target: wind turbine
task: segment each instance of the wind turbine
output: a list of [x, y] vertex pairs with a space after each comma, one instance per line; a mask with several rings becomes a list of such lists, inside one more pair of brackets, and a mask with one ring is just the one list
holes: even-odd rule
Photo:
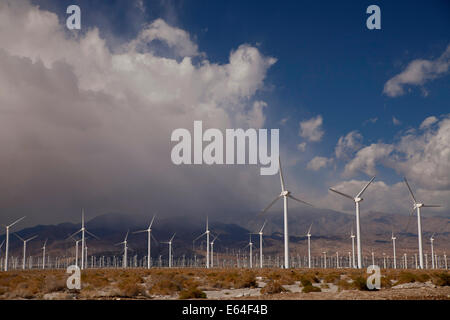
[[10, 224], [5, 226], [6, 228], [6, 239], [5, 256], [5, 266], [4, 270], [7, 271], [8, 271], [8, 260], [9, 242], [9, 229], [14, 225], [25, 218], [25, 216], [21, 218]]
[[144, 230], [140, 230], [132, 233], [138, 233], [147, 232], [148, 234], [148, 245], [147, 264], [147, 268], [150, 269], [151, 265], [151, 237], [153, 237], [156, 242], [156, 240], [152, 235], [151, 233], [152, 229], [151, 229], [156, 215], [154, 215], [150, 223], [148, 228]]
[[248, 247], [249, 247], [249, 266], [250, 268], [254, 267], [252, 265], [252, 252], [253, 244], [251, 238], [251, 234], [249, 234], [249, 242], [245, 248], [244, 246], [244, 249]]
[[435, 269], [436, 263], [435, 265], [434, 250], [434, 244], [433, 246], [434, 238], [434, 232], [430, 239], [431, 244], [431, 248], [432, 264], [432, 269]]
[[219, 239], [218, 239], [218, 235], [216, 235], [213, 239], [210, 244], [211, 248], [211, 267], [215, 266], [214, 265], [214, 244], [215, 240], [221, 240]]
[[[172, 266], [172, 242], [176, 234], [175, 232], [172, 237], [171, 237], [169, 241], [165, 242], [161, 242], [164, 243], [165, 243], [169, 245], [169, 260], [168, 265], [169, 263], [169, 268], [173, 267]], [[209, 233], [208, 234], [209, 236]]]
[[209, 260], [210, 256], [209, 250], [210, 238], [210, 233], [208, 219], [208, 215], [206, 218], [206, 231], [195, 239], [193, 240], [193, 244], [194, 246], [194, 242], [199, 239], [203, 236], [206, 235], [206, 245], [207, 249], [206, 260], [206, 268], [209, 268], [210, 266]]
[[364, 192], [367, 188], [372, 182], [375, 178], [375, 175], [355, 197], [354, 197], [336, 190], [332, 188], [328, 188], [334, 192], [350, 199], [355, 202], [356, 212], [356, 227], [357, 249], [358, 269], [362, 268], [362, 264], [361, 259], [362, 258], [361, 251], [362, 251], [361, 247], [360, 226], [360, 212], [359, 207], [360, 207], [359, 203], [364, 200], [361, 197]]
[[127, 240], [129, 234], [129, 230], [128, 230], [125, 238], [124, 241], [116, 244], [114, 245], [119, 245], [123, 244], [124, 246], [123, 263], [123, 268], [127, 268], [127, 253], [128, 249]]
[[81, 254], [82, 252], [81, 259], [81, 269], [84, 269], [85, 265], [85, 258], [84, 254], [85, 250], [85, 233], [87, 233], [94, 237], [94, 238], [99, 239], [98, 237], [91, 233], [85, 228], [84, 213], [84, 209], [82, 209], [82, 222], [81, 229], [76, 232], [69, 237], [72, 237], [80, 232], [81, 232], [82, 237], [81, 241], [82, 243]]
[[25, 240], [18, 235], [19, 234], [14, 233], [22, 242], [23, 240], [23, 270], [25, 270], [26, 260], [26, 246], [27, 242], [32, 240], [39, 236], [37, 235], [36, 235]]
[[260, 268], [263, 268], [263, 230], [267, 222], [267, 220], [266, 219], [262, 226], [259, 232], [257, 233], [253, 233], [251, 234], [259, 235], [260, 249]]
[[312, 205], [291, 195], [291, 192], [286, 189], [282, 172], [280, 156], [278, 160], [279, 164], [279, 171], [281, 186], [281, 192], [264, 210], [260, 213], [262, 214], [272, 207], [280, 198], [283, 198], [284, 204], [284, 268], [289, 268], [289, 246], [288, 223], [288, 198], [307, 205], [312, 206]]
[[355, 236], [353, 232], [353, 227], [352, 225], [351, 233], [350, 238], [351, 236], [352, 244], [352, 260], [353, 268], [356, 268], [355, 253]]
[[397, 238], [395, 237], [393, 232], [392, 231], [392, 235], [391, 239], [393, 243], [393, 259], [394, 269], [396, 269], [396, 250], [395, 241]]
[[43, 263], [42, 268], [45, 269], [45, 264], [46, 248], [46, 244], [48, 240], [49, 239], [46, 239], [42, 248], [43, 252]]
[[412, 214], [416, 209], [417, 216], [418, 234], [419, 254], [419, 264], [421, 269], [423, 269], [423, 258], [422, 239], [421, 221], [420, 214], [420, 208], [423, 207], [440, 207], [440, 205], [430, 205], [418, 202], [415, 197], [407, 181], [406, 177], [404, 177], [404, 180], [413, 200], [413, 205]]
[[310, 234], [312, 226], [313, 223], [311, 223], [311, 224], [306, 235], [308, 239], [308, 268], [311, 268], [311, 241], [310, 243], [311, 233]]

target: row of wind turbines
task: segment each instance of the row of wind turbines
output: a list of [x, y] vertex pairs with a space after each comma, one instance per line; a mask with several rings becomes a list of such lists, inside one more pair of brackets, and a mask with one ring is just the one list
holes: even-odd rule
[[[293, 196], [291, 192], [286, 188], [280, 158], [279, 159], [279, 175], [281, 186], [281, 193], [275, 197], [269, 205], [261, 211], [260, 216], [268, 211], [279, 199], [283, 198], [284, 210], [284, 268], [290, 268], [289, 257], [288, 207], [288, 199], [290, 199], [309, 206], [313, 206], [312, 204]], [[329, 187], [329, 190], [339, 195], [352, 200], [355, 204], [356, 222], [356, 263], [355, 258], [355, 236], [352, 229], [351, 235], [352, 243], [352, 263], [354, 267], [362, 269], [362, 254], [360, 220], [360, 202], [363, 201], [362, 195], [373, 181], [376, 177], [373, 177], [361, 190], [358, 194], [352, 196]], [[420, 269], [424, 268], [422, 241], [421, 212], [421, 208], [426, 207], [441, 207], [438, 205], [425, 204], [417, 200], [406, 178], [403, 179], [413, 200], [413, 208], [410, 217], [415, 211], [417, 215], [419, 264]], [[85, 228], [84, 210], [82, 210], [81, 228], [68, 237], [76, 241], [76, 263], [78, 266], [78, 243], [81, 242], [81, 269], [84, 269], [87, 258], [86, 251], [86, 234], [98, 239], [100, 239]], [[211, 233], [207, 216], [206, 221], [206, 231], [193, 240], [193, 244], [199, 239], [206, 235], [206, 268], [213, 267], [214, 242], [219, 239], [217, 234], [210, 242]], [[259, 259], [260, 267], [263, 268], [263, 231], [267, 221], [266, 219], [258, 233], [250, 233], [250, 240], [248, 244], [245, 248], [249, 247], [250, 253], [250, 257], [252, 257], [253, 245], [251, 238], [252, 234], [259, 235]], [[155, 217], [154, 215], [147, 229], [136, 231], [132, 233], [142, 233], [146, 232], [148, 234], [147, 253], [147, 268], [151, 268], [151, 239], [156, 240], [152, 234], [152, 227]], [[8, 271], [9, 230], [16, 224], [26, 217], [23, 217], [6, 226], [6, 250], [4, 271]], [[129, 248], [128, 243], [129, 230], [123, 241], [114, 245], [123, 245], [123, 267], [127, 268], [127, 256]], [[311, 268], [311, 224], [306, 235], [308, 247], [308, 267]], [[172, 267], [173, 256], [172, 245], [175, 235], [175, 232], [172, 237], [167, 241], [161, 243], [168, 244], [169, 254], [169, 267]], [[14, 233], [24, 243], [23, 256], [23, 267], [25, 270], [26, 244], [38, 236], [35, 236], [24, 239]], [[396, 253], [394, 232], [392, 235], [394, 256], [394, 265], [396, 265]], [[45, 254], [47, 239], [42, 247], [43, 253], [43, 266], [45, 269]], [[82, 236], [78, 240], [74, 238], [78, 233]], [[253, 266], [252, 259], [249, 260], [251, 269]], [[433, 250], [434, 233], [431, 239]], [[433, 252], [431, 257], [435, 258]]]

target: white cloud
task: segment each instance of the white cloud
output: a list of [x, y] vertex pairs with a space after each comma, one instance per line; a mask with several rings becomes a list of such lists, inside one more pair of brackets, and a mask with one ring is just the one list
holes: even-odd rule
[[[376, 166], [381, 165], [396, 170], [399, 174], [407, 176], [411, 181], [415, 181], [421, 188], [425, 188], [429, 190], [441, 190], [450, 189], [450, 116], [447, 116], [439, 121], [434, 117], [430, 117], [424, 120], [420, 127], [423, 131], [409, 130], [399, 137], [399, 141], [393, 144], [378, 143], [372, 144], [363, 148], [356, 153], [355, 157], [346, 164], [343, 174], [343, 176], [350, 177], [359, 172], [363, 172], [370, 176], [376, 174]], [[430, 125], [436, 123], [435, 127]]]
[[429, 116], [431, 117], [427, 117], [421, 124], [419, 128], [422, 129], [428, 128], [429, 127], [433, 124], [437, 122], [439, 120], [434, 116]]
[[368, 175], [372, 176], [376, 174], [376, 168], [377, 162], [382, 162], [386, 160], [394, 149], [392, 145], [380, 143], [375, 143], [363, 148], [357, 152], [355, 156], [351, 161], [347, 163], [344, 169], [343, 176], [350, 177], [359, 172], [363, 172]]
[[303, 143], [299, 143], [297, 146], [297, 149], [302, 152], [304, 152], [306, 148], [306, 144], [305, 142], [301, 142]]
[[[417, 59], [410, 62], [404, 71], [390, 79], [385, 83], [383, 93], [391, 97], [395, 97], [403, 95], [405, 92], [404, 87], [407, 85], [423, 85], [428, 81], [444, 75], [448, 72], [450, 65], [450, 45], [448, 45], [446, 49], [439, 58], [433, 60]], [[426, 90], [426, 95], [429, 95]]]
[[357, 130], [349, 132], [346, 136], [341, 136], [339, 139], [335, 149], [336, 159], [349, 159], [353, 154], [356, 151], [362, 147], [362, 143], [363, 137]]
[[312, 161], [311, 159], [307, 165], [307, 169], [315, 171], [317, 171], [328, 166], [329, 165], [333, 162], [333, 159], [331, 159], [324, 157], [317, 156], [312, 159]]
[[393, 124], [397, 126], [400, 125], [401, 125], [401, 121], [399, 120], [394, 116], [393, 115], [392, 120]]
[[316, 116], [318, 117], [311, 118], [311, 119], [300, 122], [300, 128], [299, 135], [307, 140], [315, 142], [320, 141], [324, 133], [322, 126], [323, 120], [321, 115]]
[[[169, 25], [161, 19], [156, 20], [126, 45], [110, 49], [96, 28], [76, 37], [66, 33], [64, 21], [59, 21], [56, 14], [42, 10], [26, 1], [0, 1], [0, 113], [0, 143], [2, 150], [0, 161], [0, 189], [9, 191], [0, 193], [3, 210], [34, 204], [36, 211], [65, 212], [73, 204], [82, 204], [100, 212], [111, 210], [128, 212], [167, 206], [165, 212], [178, 212], [178, 201], [184, 208], [215, 207], [227, 197], [223, 207], [243, 204], [250, 184], [256, 184], [259, 174], [252, 175], [252, 168], [244, 167], [248, 174], [242, 174], [242, 167], [233, 169], [185, 167], [175, 167], [170, 160], [170, 136], [173, 129], [180, 128], [192, 129], [193, 120], [203, 120], [204, 126], [222, 129], [249, 126], [259, 127], [264, 123], [266, 102], [255, 99], [255, 93], [263, 88], [267, 70], [277, 59], [265, 56], [256, 48], [245, 43], [229, 53], [229, 61], [223, 64], [213, 63], [200, 54], [188, 32]], [[163, 42], [178, 55], [177, 59], [161, 55], [153, 48]], [[181, 196], [168, 202], [168, 190]], [[196, 54], [199, 60], [195, 65], [190, 58]], [[202, 199], [197, 197], [200, 188], [204, 188]], [[147, 46], [146, 50], [139, 49], [137, 44]], [[227, 190], [228, 194], [224, 198], [222, 190]]]
[[181, 29], [169, 25], [162, 19], [157, 19], [140, 32], [137, 38], [129, 43], [129, 48], [134, 50], [147, 51], [145, 47], [155, 40], [160, 40], [165, 42], [170, 48], [174, 49], [177, 55], [183, 57], [191, 57], [199, 55], [197, 44], [191, 41], [189, 33]]

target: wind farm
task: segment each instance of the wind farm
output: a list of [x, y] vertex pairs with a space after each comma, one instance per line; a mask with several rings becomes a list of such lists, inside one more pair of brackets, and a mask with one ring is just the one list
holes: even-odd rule
[[[111, 1], [0, 0], [0, 300], [76, 300], [142, 300], [322, 300], [344, 299], [450, 300], [450, 115], [449, 110], [450, 40], [449, 5], [442, 0], [408, 2], [407, 9], [400, 1], [382, 1], [377, 4], [356, 4], [352, 1], [217, 1], [151, 0]], [[171, 317], [178, 308], [166, 308], [166, 317]], [[269, 311], [268, 318], [282, 317]], [[151, 307], [142, 314], [152, 315]]]
[[[365, 250], [361, 245], [369, 239], [361, 240], [361, 214], [359, 205], [362, 195], [373, 181], [374, 177], [353, 197], [332, 188], [330, 190], [355, 202], [356, 216], [341, 214], [346, 219], [344, 224], [350, 227], [351, 244], [345, 231], [339, 236], [335, 234], [331, 236], [316, 231], [330, 222], [324, 222], [323, 208], [319, 208], [295, 197], [286, 189], [280, 161], [279, 176], [282, 192], [264, 209], [256, 214], [253, 221], [261, 221], [260, 227], [252, 232], [235, 224], [212, 222], [206, 215], [205, 228], [199, 236], [189, 239], [201, 229], [201, 220], [187, 221], [179, 231], [181, 235], [176, 239], [177, 232], [170, 234], [157, 226], [164, 221], [165, 229], [168, 223], [154, 214], [145, 229], [139, 221], [127, 226], [121, 223], [119, 229], [127, 227], [125, 237], [113, 246], [121, 250], [112, 249], [110, 243], [111, 235], [101, 228], [104, 223], [99, 222], [93, 231], [103, 236], [99, 237], [87, 230], [84, 209], [81, 215], [81, 228], [68, 234], [64, 239], [49, 239], [47, 233], [27, 235], [35, 229], [17, 230], [14, 234], [18, 241], [14, 247], [15, 251], [5, 250], [8, 254], [1, 254], [2, 274], [28, 272], [39, 279], [39, 273], [47, 272], [55, 277], [71, 265], [78, 266], [81, 255], [80, 269], [90, 274], [94, 271], [117, 276], [116, 270], [125, 270], [137, 280], [135, 284], [127, 284], [135, 289], [133, 297], [154, 297], [152, 289], [141, 291], [143, 278], [153, 276], [157, 270], [166, 270], [164, 274], [197, 274], [199, 269], [212, 269], [228, 278], [239, 269], [253, 279], [250, 283], [237, 288], [230, 284], [227, 289], [214, 289], [205, 283], [201, 291], [196, 284], [195, 290], [205, 292], [205, 296], [227, 298], [218, 291], [226, 292], [231, 297], [235, 294], [239, 297], [252, 297], [261, 295], [267, 282], [281, 277], [280, 283], [290, 292], [301, 296], [311, 291], [328, 293], [323, 297], [345, 290], [363, 288], [351, 284], [366, 277], [363, 269], [371, 265], [378, 265], [386, 276], [385, 289], [406, 286], [404, 280], [406, 269], [414, 283], [423, 282], [423, 286], [437, 288], [448, 286], [448, 263], [446, 254], [448, 241], [441, 241], [437, 250], [434, 243], [437, 233], [441, 239], [448, 239], [449, 235], [442, 218], [428, 217], [425, 221], [437, 220], [427, 226], [426, 235], [432, 231], [427, 229], [431, 225], [440, 229], [431, 233], [429, 252], [425, 253], [426, 261], [422, 268], [420, 257], [423, 252], [420, 239], [414, 246], [415, 235], [399, 232], [402, 236], [399, 240], [392, 230], [389, 238], [387, 229], [382, 236], [364, 231], [364, 238], [370, 238], [369, 250]], [[287, 198], [307, 205], [308, 210], [301, 206], [292, 209], [291, 219], [297, 226], [298, 219], [310, 218], [309, 226], [304, 222], [288, 237]], [[282, 197], [284, 211], [282, 226], [275, 225], [280, 213], [268, 211]], [[26, 244], [39, 236], [46, 239], [40, 247], [41, 257]], [[8, 230], [26, 217], [22, 217], [6, 227], [5, 240], [8, 248], [12, 245]], [[420, 218], [420, 207], [428, 207], [417, 202], [405, 177], [405, 182], [414, 201], [414, 208]], [[324, 277], [318, 282], [309, 284], [304, 278], [315, 274]], [[289, 269], [297, 275], [293, 279], [287, 280]], [[90, 250], [88, 253], [85, 233], [90, 236]], [[380, 214], [373, 214], [372, 221], [381, 221]], [[17, 254], [19, 250], [19, 241], [23, 245], [21, 259]], [[298, 230], [306, 226], [308, 232], [297, 234]], [[168, 241], [157, 241], [153, 232], [161, 239], [168, 237]], [[404, 215], [402, 220], [410, 222], [411, 215]], [[322, 283], [330, 277], [337, 277], [332, 282]], [[357, 229], [355, 251], [355, 235], [352, 228], [356, 225]], [[419, 226], [417, 238], [421, 239], [422, 230]], [[169, 291], [168, 296], [173, 297], [178, 291]], [[252, 235], [258, 236], [256, 246], [252, 239]], [[428, 263], [427, 253], [431, 256], [431, 264]], [[196, 244], [204, 236], [206, 241]], [[66, 292], [62, 297], [66, 297], [71, 294]], [[339, 231], [345, 229], [335, 225]], [[129, 243], [133, 244], [134, 249], [130, 248]], [[365, 222], [368, 216], [363, 214]], [[419, 218], [418, 226], [423, 222]], [[272, 232], [263, 232], [269, 228]], [[195, 276], [202, 278], [205, 274]], [[148, 270], [148, 274], [142, 272]]]

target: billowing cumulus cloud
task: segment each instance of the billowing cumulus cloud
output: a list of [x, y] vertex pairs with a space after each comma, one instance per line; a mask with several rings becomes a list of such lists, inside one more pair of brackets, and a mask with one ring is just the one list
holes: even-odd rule
[[347, 135], [340, 137], [337, 144], [335, 148], [335, 154], [337, 159], [349, 159], [353, 154], [356, 151], [362, 147], [362, 143], [363, 137], [357, 130], [349, 132]]
[[[405, 86], [423, 86], [426, 82], [442, 76], [448, 73], [450, 65], [450, 45], [448, 45], [445, 51], [437, 59], [433, 60], [419, 59], [411, 61], [403, 71], [387, 81], [384, 87], [383, 93], [391, 97], [396, 97], [405, 94]], [[428, 96], [428, 91], [424, 90], [424, 96]]]
[[318, 115], [317, 117], [311, 118], [311, 119], [300, 122], [300, 126], [299, 135], [304, 138], [310, 141], [315, 142], [319, 141], [321, 140], [324, 133], [322, 126], [323, 120], [322, 116]]
[[316, 156], [308, 162], [307, 167], [307, 169], [315, 171], [317, 171], [328, 166], [329, 165], [333, 162], [333, 159], [331, 159], [324, 157]]
[[[98, 214], [107, 211], [139, 212], [158, 211], [162, 214], [191, 212], [195, 211], [204, 214], [221, 205], [232, 213], [234, 207], [249, 207], [246, 196], [259, 199], [258, 193], [247, 188], [249, 184], [257, 185], [261, 181], [257, 167], [181, 167], [173, 165], [170, 160], [171, 132], [177, 128], [186, 128], [192, 131], [193, 120], [203, 120], [204, 126], [217, 128], [260, 127], [264, 124], [266, 103], [253, 97], [263, 88], [267, 71], [277, 59], [265, 56], [254, 46], [243, 44], [231, 51], [227, 63], [221, 64], [210, 61], [202, 54], [188, 32], [167, 24], [164, 20], [158, 19], [148, 25], [133, 39], [119, 47], [109, 48], [96, 27], [76, 36], [65, 31], [65, 24], [54, 13], [42, 10], [26, 1], [0, 1], [0, 143], [2, 150], [0, 157], [0, 196], [1, 210], [11, 215], [26, 212], [32, 207], [36, 219], [65, 220], [82, 206]], [[166, 50], [172, 50], [172, 54], [159, 54], [162, 50], [153, 50], [163, 42]]]

